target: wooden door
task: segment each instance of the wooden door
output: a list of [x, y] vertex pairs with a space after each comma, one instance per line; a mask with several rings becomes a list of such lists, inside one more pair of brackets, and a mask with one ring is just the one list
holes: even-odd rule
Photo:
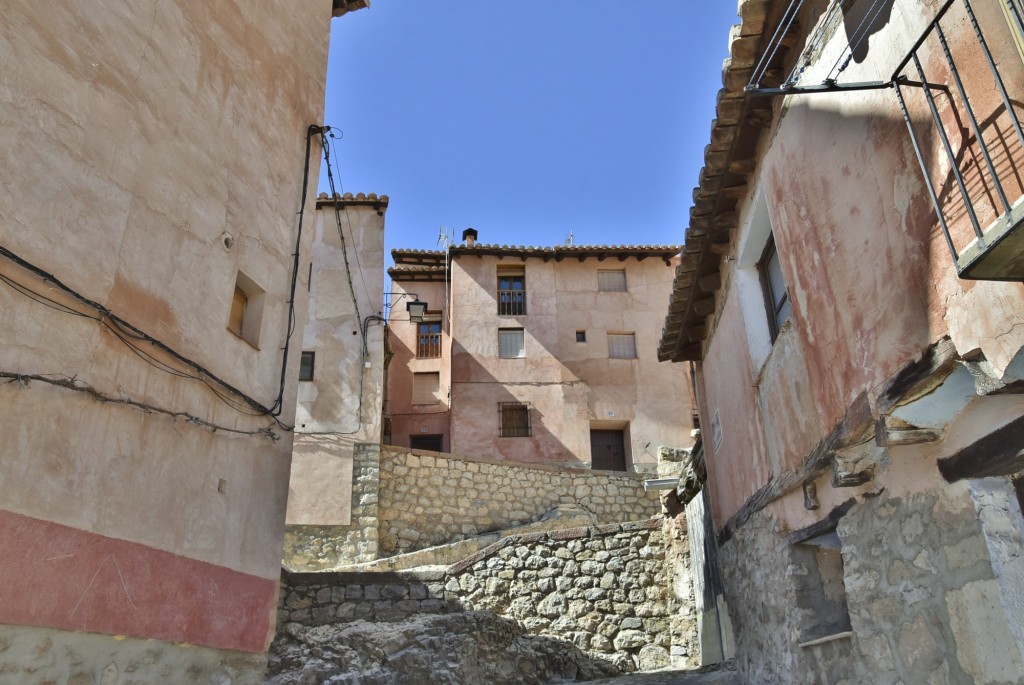
[[624, 443], [624, 432], [620, 430], [591, 430], [590, 434], [592, 461], [592, 469], [599, 470], [626, 471], [626, 465]]

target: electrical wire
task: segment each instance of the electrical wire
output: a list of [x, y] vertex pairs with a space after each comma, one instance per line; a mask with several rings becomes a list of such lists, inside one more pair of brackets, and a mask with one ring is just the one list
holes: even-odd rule
[[[336, 199], [337, 195], [330, 157], [330, 145], [324, 130], [322, 129], [320, 134], [331, 194], [333, 201], [337, 228], [341, 245], [341, 249], [346, 272], [346, 276], [355, 311], [357, 321], [362, 321], [352, 278], [348, 257], [347, 245], [341, 223], [341, 212], [339, 204]], [[365, 345], [365, 335], [363, 341]], [[328, 126], [326, 130], [330, 130]]]
[[[95, 311], [95, 315], [77, 310], [6, 276], [0, 276], [0, 280], [12, 287], [16, 291], [38, 303], [61, 312], [94, 320], [114, 335], [142, 359], [159, 370], [184, 378], [203, 382], [221, 399], [237, 410], [243, 407], [253, 410], [249, 415], [264, 415], [273, 416], [269, 409], [253, 398], [217, 376], [203, 366], [173, 349], [112, 312], [102, 305], [86, 297], [63, 283], [52, 274], [29, 262], [7, 248], [0, 246], [0, 255], [59, 290], [80, 304]], [[133, 341], [141, 341], [169, 356], [193, 373], [177, 369], [158, 359]], [[230, 400], [214, 386], [218, 386], [240, 400]], [[275, 422], [284, 430], [289, 428], [275, 418]]]
[[101, 392], [92, 386], [76, 378], [58, 374], [31, 374], [0, 371], [0, 378], [8, 379], [3, 384], [17, 382], [21, 388], [28, 387], [30, 382], [35, 381], [86, 394], [100, 402], [131, 406], [146, 412], [165, 415], [176, 419], [181, 418], [194, 425], [207, 428], [213, 431], [249, 436], [263, 436], [275, 443], [281, 438], [268, 427], [249, 431], [232, 428], [211, 422], [186, 412], [168, 410], [157, 406], [125, 398], [112, 397]]

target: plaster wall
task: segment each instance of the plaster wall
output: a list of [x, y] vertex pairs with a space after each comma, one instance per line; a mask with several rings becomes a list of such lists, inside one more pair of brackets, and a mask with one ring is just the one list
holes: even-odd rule
[[[356, 444], [380, 444], [383, 391], [384, 328], [380, 316], [380, 294], [383, 290], [383, 253], [385, 198], [357, 199], [347, 194], [337, 205], [324, 196], [318, 203], [309, 271], [311, 278], [302, 350], [314, 354], [313, 380], [299, 382], [295, 427], [296, 434], [289, 487], [287, 521], [289, 525], [348, 525], [350, 521], [353, 452]], [[339, 232], [345, 236], [345, 253]]]
[[[451, 342], [448, 304], [446, 300], [447, 289], [445, 282], [408, 282], [392, 281], [390, 301], [393, 305], [388, 326], [392, 358], [389, 364], [387, 378], [388, 387], [385, 414], [391, 417], [390, 444], [409, 448], [411, 438], [418, 435], [442, 435], [442, 448], [450, 450], [449, 417], [451, 382]], [[408, 321], [405, 305], [417, 297], [428, 304], [428, 312], [441, 314], [441, 356], [436, 358], [417, 358], [417, 324]], [[435, 404], [413, 404], [413, 373], [434, 372], [439, 374], [440, 401]]]
[[[1008, 550], [1019, 540], [1019, 507], [1006, 480], [947, 483], [937, 463], [1022, 417], [1024, 406], [1018, 396], [981, 396], [965, 368], [958, 368], [922, 398], [900, 397], [895, 408], [879, 407], [882, 388], [899, 372], [948, 335], [960, 357], [977, 360], [991, 377], [1013, 379], [1013, 364], [1023, 346], [1024, 288], [1018, 283], [960, 281], [938, 224], [895, 96], [886, 90], [779, 99], [772, 128], [762, 138], [748, 197], [741, 205], [735, 255], [725, 262], [701, 372], [702, 423], [708, 448], [709, 488], [718, 530], [740, 512], [721, 539], [723, 570], [742, 676], [751, 682], [1016, 682], [1020, 672], [1018, 571]], [[1004, 170], [1020, 166], [1021, 156], [993, 87], [969, 37], [970, 24], [955, 12], [944, 25], [962, 74], [978, 92], [971, 98]], [[764, 298], [744, 271], [755, 263], [744, 259], [757, 226], [760, 206], [771, 224], [793, 311], [767, 352], [760, 352], [768, 315], [748, 298]], [[938, 3], [895, 3], [891, 20], [871, 38], [866, 61], [852, 61], [844, 80], [886, 79]], [[937, 434], [920, 437], [921, 443], [886, 446], [885, 422], [834, 457], [826, 440], [865, 392], [873, 420], [916, 417]], [[960, 249], [969, 224], [922, 98], [910, 103], [911, 116]], [[1016, 103], [1024, 92], [1024, 71], [996, 3], [978, 3], [978, 14]], [[820, 506], [807, 508], [799, 485], [808, 459], [823, 444], [825, 459], [859, 459], [867, 482], [855, 487], [833, 487], [831, 472], [813, 478]], [[850, 507], [835, 527], [841, 556], [838, 579], [821, 542], [806, 546], [788, 536], [811, 525], [827, 527], [826, 516], [842, 505]], [[840, 588], [845, 594], [849, 628], [828, 630]], [[929, 71], [942, 73], [944, 59], [935, 42], [925, 44], [921, 57]], [[979, 197], [994, 197], [975, 165], [969, 165], [967, 183]], [[975, 143], [968, 136], [952, 141], [961, 159], [979, 159]], [[821, 51], [819, 62], [831, 65], [842, 30]], [[1020, 177], [1011, 174], [1005, 188], [1012, 201], [1021, 196]], [[738, 445], [730, 443], [733, 425], [748, 430]], [[996, 215], [982, 206], [978, 213], [982, 227]], [[724, 439], [714, 450], [716, 411]], [[947, 102], [941, 116], [954, 117]]]
[[[0, 245], [269, 408], [279, 401], [280, 416], [293, 416], [297, 383], [290, 376], [279, 389], [299, 202], [307, 127], [321, 117], [331, 4], [320, 0], [281, 10], [270, 3], [57, 3], [46, 8], [15, 0], [0, 7], [0, 56], [8, 72], [0, 89], [0, 147], [9, 153], [0, 162]], [[5, 543], [23, 545], [4, 553], [3, 585], [8, 593], [0, 605], [0, 623], [83, 632], [66, 640], [87, 642], [86, 632], [107, 633], [262, 653], [271, 637], [291, 442], [288, 432], [211, 378], [196, 381], [194, 368], [159, 347], [97, 320], [97, 310], [4, 257], [0, 260], [0, 339], [0, 372], [39, 376], [0, 384], [0, 401], [6, 408], [0, 452], [0, 495]], [[262, 319], [250, 343], [227, 329], [236, 278], [240, 271], [263, 290]], [[177, 576], [210, 585], [161, 594]], [[12, 283], [53, 300], [41, 303], [8, 286]], [[305, 277], [300, 272], [299, 321], [305, 304]], [[289, 369], [297, 368], [299, 346], [292, 344]], [[248, 606], [249, 617], [231, 613]]]
[[[723, 425], [754, 425], [766, 448], [769, 475], [792, 469], [834, 428], [860, 392], [871, 392], [942, 336], [950, 336], [961, 355], [983, 355], [998, 378], [1024, 345], [1024, 332], [1017, 323], [1024, 317], [1024, 286], [1014, 283], [959, 281], [928, 198], [897, 102], [889, 90], [787, 99], [781, 104], [774, 127], [763, 140], [756, 182], [742, 209], [740, 246], [750, 231], [758, 192], [764, 196], [792, 303], [792, 314], [765, 360], [736, 378], [737, 349], [729, 344], [735, 334], [752, 340], [767, 321], [744, 311], [737, 299], [762, 296], [736, 287], [743, 264], [726, 263], [713, 336], [705, 358], [706, 414], [720, 411]], [[741, 468], [743, 479], [719, 478], [713, 486], [720, 526], [764, 480], [762, 473], [747, 473], [751, 461], [730, 453], [708, 468], [714, 474]], [[918, 21], [893, 21], [871, 38], [871, 50], [865, 63], [851, 65], [850, 79], [871, 80], [894, 66], [893, 55], [908, 44], [906, 33], [916, 35]], [[988, 74], [968, 45], [965, 25], [951, 22], [946, 34], [964, 57], [959, 69], [979, 81]], [[1009, 41], [992, 46], [999, 60], [1017, 59], [1018, 69], [1004, 69], [1011, 96], [1019, 101], [1024, 84], [1018, 56]], [[997, 7], [978, 11], [994, 41], [1007, 30]], [[943, 169], [944, 157], [934, 133], [924, 136], [930, 165]], [[979, 116], [999, 111], [994, 90], [977, 98]], [[918, 103], [911, 108], [919, 133], [927, 133], [931, 124]], [[1008, 140], [1003, 160], [1021, 155], [1018, 146]], [[1012, 179], [1006, 190], [1011, 197], [1020, 197], [1019, 182]], [[954, 215], [954, 232], [967, 220], [962, 210]], [[915, 6], [899, 7], [897, 15], [914, 16]], [[926, 46], [926, 62], [944, 59]], [[943, 197], [950, 202], [956, 186], [946, 186]], [[920, 17], [929, 16], [934, 8], [920, 6]]]
[[[656, 445], [688, 446], [692, 441], [688, 434], [689, 385], [681, 370], [660, 368], [655, 359], [656, 339], [668, 293], [668, 267], [660, 260], [601, 261], [597, 259], [555, 261], [502, 259], [464, 255], [452, 264], [452, 301], [458, 304], [453, 313], [452, 382], [452, 449], [501, 458], [569, 465], [590, 463], [590, 428], [625, 429], [628, 467], [639, 470], [652, 470], [656, 465]], [[496, 290], [499, 267], [523, 265], [526, 276], [526, 316], [498, 316]], [[531, 404], [531, 437], [500, 438], [498, 402], [529, 402]], [[498, 329], [522, 327], [524, 331], [525, 356], [518, 359], [503, 359], [498, 356]], [[635, 333], [637, 359], [609, 359], [607, 333]], [[625, 269], [627, 292], [598, 292], [598, 269]], [[584, 331], [586, 342], [576, 342], [576, 331]]]

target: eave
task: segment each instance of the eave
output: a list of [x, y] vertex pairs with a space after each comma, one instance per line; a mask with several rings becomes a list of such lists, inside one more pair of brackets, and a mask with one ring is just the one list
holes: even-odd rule
[[588, 245], [576, 246], [562, 245], [542, 247], [483, 244], [456, 245], [449, 248], [453, 257], [464, 256], [490, 256], [519, 258], [523, 261], [533, 258], [539, 258], [546, 262], [552, 260], [558, 262], [569, 259], [574, 259], [581, 262], [591, 258], [601, 261], [610, 260], [621, 262], [631, 259], [643, 260], [649, 257], [663, 260], [667, 266], [679, 253], [681, 248], [677, 245]]
[[[770, 98], [752, 98], [744, 91], [762, 46], [766, 27], [775, 26], [770, 20], [779, 10], [773, 0], [741, 0], [739, 8], [741, 23], [733, 28], [730, 38], [730, 57], [723, 62], [723, 87], [717, 95], [716, 118], [712, 121], [710, 141], [705, 150], [704, 164], [695, 189], [681, 262], [677, 267], [668, 310], [658, 350], [659, 361], [699, 361], [703, 356], [704, 342], [709, 332], [706, 320], [716, 311], [716, 294], [722, 283], [721, 269], [724, 256], [729, 253], [739, 220], [737, 206], [748, 193], [747, 180], [756, 168], [758, 148], [762, 135], [772, 124], [774, 101]], [[782, 78], [779, 66], [784, 56], [780, 50], [764, 79], [768, 82]]]

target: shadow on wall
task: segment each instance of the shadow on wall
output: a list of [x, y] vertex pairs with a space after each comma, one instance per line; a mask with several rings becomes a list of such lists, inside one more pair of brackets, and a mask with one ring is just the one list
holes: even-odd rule
[[892, 10], [895, 0], [854, 0], [856, 1], [843, 7], [844, 27], [848, 42], [855, 62], [859, 64], [865, 60], [868, 54], [870, 38], [875, 34], [881, 31], [890, 21]]

